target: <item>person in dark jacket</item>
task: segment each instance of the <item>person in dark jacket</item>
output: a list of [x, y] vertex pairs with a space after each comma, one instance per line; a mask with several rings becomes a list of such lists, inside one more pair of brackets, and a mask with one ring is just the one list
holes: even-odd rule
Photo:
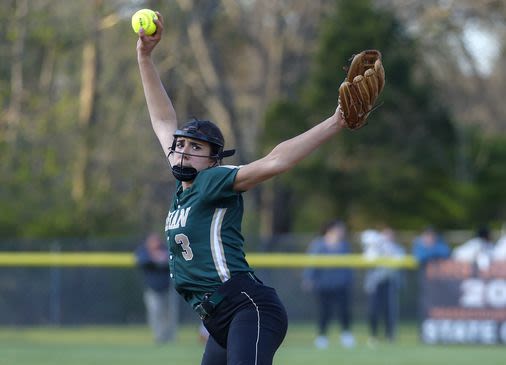
[[156, 343], [164, 343], [172, 339], [174, 335], [169, 316], [169, 286], [170, 280], [168, 251], [159, 234], [155, 233], [151, 233], [146, 239], [143, 244], [136, 249], [135, 255], [137, 266], [142, 270], [144, 281], [144, 298], [147, 314], [148, 323], [153, 332]]
[[428, 227], [419, 236], [414, 239], [412, 249], [412, 254], [423, 268], [429, 261], [446, 259], [450, 257], [451, 252], [450, 248], [441, 236], [432, 227]]
[[[354, 337], [351, 332], [352, 319], [351, 300], [353, 277], [352, 269], [342, 268], [327, 268], [323, 269], [309, 268], [303, 272], [303, 288], [312, 291], [316, 294], [318, 305], [318, 336], [315, 341], [316, 348], [324, 348], [328, 347], [328, 340], [327, 333], [333, 310], [337, 307], [338, 311], [338, 316], [341, 327], [341, 345], [348, 348], [354, 346], [355, 342]], [[350, 245], [346, 239], [346, 226], [341, 220], [334, 220], [326, 225], [322, 230], [322, 235], [311, 242], [308, 251], [309, 254], [320, 255], [345, 255], [350, 253]]]

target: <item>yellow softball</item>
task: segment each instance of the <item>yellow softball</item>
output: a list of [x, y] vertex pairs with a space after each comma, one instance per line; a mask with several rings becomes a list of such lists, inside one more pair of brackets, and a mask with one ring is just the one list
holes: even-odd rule
[[156, 32], [157, 27], [154, 21], [157, 17], [156, 13], [152, 10], [148, 9], [141, 9], [135, 13], [132, 17], [132, 27], [135, 33], [138, 33], [140, 28], [143, 28], [146, 35], [151, 35]]

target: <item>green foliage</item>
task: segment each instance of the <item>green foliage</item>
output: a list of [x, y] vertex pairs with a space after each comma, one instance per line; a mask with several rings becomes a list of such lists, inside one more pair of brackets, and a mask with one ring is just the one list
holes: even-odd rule
[[506, 180], [506, 170], [504, 167], [504, 161], [506, 161], [506, 137], [500, 135], [492, 136], [484, 136], [475, 131], [470, 144], [472, 144], [470, 154], [467, 158], [470, 161], [472, 173], [471, 181], [468, 181], [469, 189], [473, 191], [473, 199], [468, 200], [469, 215], [473, 222], [482, 223], [490, 223], [498, 228], [506, 221], [506, 208], [504, 204], [504, 183]]
[[392, 40], [401, 38], [401, 31], [399, 25], [392, 19], [392, 15], [373, 9], [370, 0], [363, 0], [349, 1], [341, 0], [336, 2], [336, 6], [333, 13], [326, 19], [322, 26], [318, 53], [315, 62], [315, 67], [308, 97], [309, 103], [315, 110], [324, 111], [331, 110], [336, 105], [338, 84], [343, 80], [346, 74], [344, 68], [348, 63], [349, 57], [365, 49], [379, 49], [386, 53], [393, 47], [388, 45]]
[[[136, 38], [130, 27], [129, 16], [139, 4], [117, 0], [94, 2], [80, 0], [68, 2], [40, 2], [29, 6], [27, 20], [13, 25], [13, 9], [21, 3], [12, 1], [0, 3], [0, 154], [0, 231], [2, 237], [105, 236], [134, 234], [162, 226], [173, 185], [163, 154], [150, 126], [136, 62], [135, 49]], [[338, 86], [345, 76], [343, 68], [352, 54], [368, 48], [382, 50], [388, 82], [381, 98], [383, 105], [371, 115], [369, 125], [355, 133], [345, 131], [307, 158], [294, 170], [278, 178], [273, 185], [281, 202], [273, 214], [288, 229], [299, 231], [314, 230], [330, 216], [342, 216], [358, 228], [381, 221], [406, 229], [430, 223], [447, 228], [457, 228], [484, 220], [497, 224], [506, 217], [502, 184], [506, 176], [503, 162], [506, 158], [505, 137], [485, 138], [479, 130], [456, 130], [442, 100], [436, 100], [430, 74], [419, 62], [417, 44], [387, 9], [376, 8], [370, 0], [338, 0], [319, 28], [320, 36], [310, 78], [302, 86], [297, 99], [275, 101], [266, 113], [263, 127], [244, 130], [262, 130], [260, 154], [264, 154], [281, 141], [297, 135], [332, 113], [337, 105]], [[209, 113], [208, 107], [199, 93], [200, 80], [192, 51], [186, 49], [188, 24], [193, 16], [202, 17], [211, 52], [220, 53], [216, 67], [225, 83], [243, 82], [239, 75], [250, 75], [248, 46], [244, 46], [250, 27], [237, 31], [218, 2], [196, 2], [195, 12], [182, 10], [176, 2], [146, 1], [143, 6], [158, 9], [164, 14], [167, 26], [165, 37], [155, 55], [162, 79], [174, 101], [181, 118]], [[79, 124], [80, 96], [83, 79], [83, 44], [96, 40], [98, 56], [94, 117], [86, 128]], [[14, 126], [6, 125], [12, 99], [14, 43], [21, 31], [25, 34], [21, 60], [22, 86], [20, 115]], [[79, 149], [87, 146], [88, 162], [85, 177], [87, 184], [86, 198], [79, 202], [72, 194]], [[281, 80], [289, 95], [297, 94], [294, 84], [302, 78], [288, 78]], [[233, 99], [240, 105], [248, 105], [247, 94], [224, 95], [219, 96]], [[237, 120], [251, 111], [238, 107]], [[101, 27], [103, 19], [114, 20], [107, 26]], [[287, 54], [283, 64], [288, 65], [292, 55]], [[306, 59], [311, 51], [310, 47], [300, 58]], [[251, 58], [251, 62], [263, 62], [258, 58]]]
[[310, 127], [307, 121], [307, 112], [302, 105], [294, 103], [288, 100], [280, 100], [271, 104], [267, 110], [264, 120], [264, 132], [261, 138], [263, 151], [260, 151], [262, 155], [273, 149], [280, 141], [289, 139], [305, 131], [309, 127]]
[[[444, 105], [433, 95], [429, 74], [420, 80], [415, 77], [422, 66], [416, 63], [417, 44], [407, 34], [391, 13], [374, 7], [369, 0], [338, 1], [334, 13], [330, 15], [323, 25], [312, 77], [303, 94], [304, 106], [298, 105], [293, 114], [299, 116], [303, 114], [297, 111], [302, 108], [317, 121], [331, 114], [337, 105], [338, 87], [345, 74], [343, 67], [350, 56], [364, 49], [378, 49], [382, 51], [387, 81], [381, 100], [382, 106], [370, 116], [369, 125], [355, 133], [346, 131], [312, 155], [285, 180], [285, 188], [296, 190], [299, 206], [320, 208], [298, 210], [298, 222], [325, 221], [330, 216], [341, 216], [357, 228], [381, 223], [406, 228], [415, 228], [435, 221], [450, 227], [468, 217], [458, 207], [460, 197], [454, 190], [455, 157], [453, 152], [456, 144], [455, 130]], [[270, 124], [286, 129], [284, 119], [278, 116], [279, 120], [270, 120]], [[300, 129], [308, 128], [300, 118], [294, 118]], [[322, 209], [322, 196], [331, 204]], [[284, 110], [282, 115], [290, 115], [289, 110]]]
[[[104, 236], [132, 234], [162, 226], [168, 197], [168, 181], [161, 181], [158, 172], [167, 167], [149, 124], [135, 58], [135, 37], [130, 27], [128, 5], [120, 1], [111, 1], [99, 7], [84, 0], [57, 4], [48, 2], [28, 7], [28, 21], [18, 24], [18, 28], [24, 27], [25, 34], [22, 60], [23, 92], [21, 115], [14, 126], [6, 125], [4, 118], [8, 113], [11, 96], [12, 51], [15, 33], [0, 32], [2, 62], [0, 66], [0, 102], [2, 119], [0, 123], [0, 231], [2, 237], [51, 237]], [[95, 117], [87, 128], [79, 125], [80, 95], [83, 79], [83, 43], [93, 38], [97, 23], [99, 40], [97, 44], [98, 57]], [[85, 177], [89, 183], [84, 200], [80, 202], [73, 198], [72, 193], [79, 146], [87, 143], [89, 158]], [[0, 28], [9, 29], [13, 25], [5, 15], [11, 13], [16, 3], [0, 5]], [[100, 28], [100, 21], [108, 16], [117, 17], [118, 22], [107, 28]], [[159, 206], [151, 207], [142, 199], [160, 201]], [[161, 195], [155, 197], [155, 191]]]

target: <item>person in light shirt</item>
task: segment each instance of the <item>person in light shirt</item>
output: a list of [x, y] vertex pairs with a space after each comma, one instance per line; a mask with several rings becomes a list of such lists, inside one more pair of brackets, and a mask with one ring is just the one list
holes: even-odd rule
[[[375, 347], [379, 338], [379, 325], [380, 319], [384, 321], [385, 338], [390, 342], [395, 341], [396, 334], [398, 311], [399, 291], [401, 279], [401, 273], [399, 269], [384, 267], [376, 267], [367, 271], [364, 278], [364, 289], [368, 297], [368, 314], [369, 336], [367, 343], [369, 347]], [[396, 242], [395, 233], [389, 226], [380, 231], [371, 229], [362, 232], [360, 236], [364, 257], [369, 260], [381, 258], [402, 258], [405, 254], [404, 248]]]
[[477, 264], [479, 269], [484, 270], [488, 268], [492, 260], [494, 252], [494, 245], [490, 237], [490, 231], [487, 226], [483, 226], [477, 229], [476, 236], [453, 249], [452, 258], [457, 261], [475, 263]]

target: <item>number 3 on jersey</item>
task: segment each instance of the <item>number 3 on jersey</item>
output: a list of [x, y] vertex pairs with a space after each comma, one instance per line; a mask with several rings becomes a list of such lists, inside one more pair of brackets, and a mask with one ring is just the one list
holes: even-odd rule
[[182, 249], [182, 254], [183, 258], [187, 261], [189, 261], [193, 259], [193, 253], [191, 248], [190, 247], [190, 243], [188, 237], [184, 234], [176, 234], [175, 237], [176, 244], [181, 245]]

